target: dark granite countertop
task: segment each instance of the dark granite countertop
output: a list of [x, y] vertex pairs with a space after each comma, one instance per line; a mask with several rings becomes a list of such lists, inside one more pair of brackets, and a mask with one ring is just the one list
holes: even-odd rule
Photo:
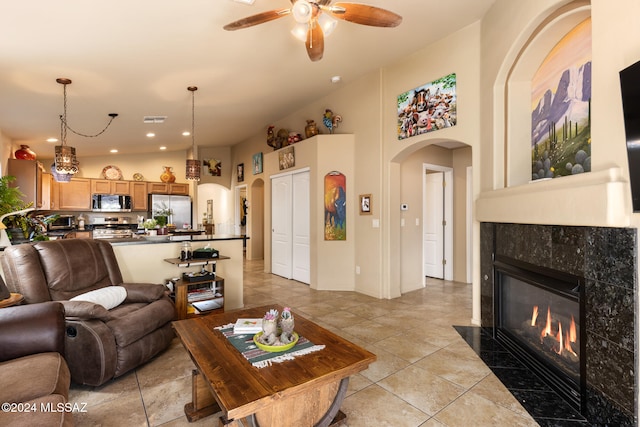
[[154, 236], [151, 238], [142, 236], [130, 238], [112, 239], [107, 240], [114, 246], [122, 245], [145, 244], [179, 243], [184, 241], [197, 242], [228, 240], [244, 240], [250, 238], [242, 235], [183, 235], [181, 236]]

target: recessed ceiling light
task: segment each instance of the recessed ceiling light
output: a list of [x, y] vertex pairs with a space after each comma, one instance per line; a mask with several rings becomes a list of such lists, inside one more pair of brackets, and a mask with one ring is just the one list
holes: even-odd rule
[[45, 141], [52, 143], [58, 142], [58, 140], [59, 139], [55, 138], [51, 137], [53, 138], [49, 138]]
[[150, 132], [145, 135], [150, 138], [155, 137], [155, 133]]
[[166, 150], [167, 147], [165, 146], [160, 146], [159, 149], [162, 150]]
[[116, 153], [119, 151], [116, 149], [112, 149], [111, 148], [110, 153]]
[[192, 134], [188, 131], [184, 131], [183, 133], [182, 131], [182, 136], [189, 136]]
[[342, 79], [341, 76], [337, 75], [336, 76], [332, 76], [330, 80], [331, 82], [331, 83], [335, 84], [340, 83]]

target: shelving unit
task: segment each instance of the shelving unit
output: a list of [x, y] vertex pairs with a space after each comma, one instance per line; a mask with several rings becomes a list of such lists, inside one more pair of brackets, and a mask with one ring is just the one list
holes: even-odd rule
[[[224, 308], [224, 279], [216, 274], [214, 279], [208, 278], [206, 280], [192, 281], [188, 281], [181, 278], [174, 284], [175, 300], [177, 319], [180, 320], [203, 314], [218, 313], [223, 312]], [[206, 269], [209, 266], [214, 266], [219, 261], [231, 258], [224, 256], [220, 256], [216, 258], [181, 260], [175, 257], [163, 260], [180, 268], [186, 268], [196, 266], [201, 266]], [[202, 302], [205, 301], [210, 301], [219, 308], [197, 313], [191, 304], [195, 302]], [[215, 273], [215, 268], [210, 268], [208, 271]]]

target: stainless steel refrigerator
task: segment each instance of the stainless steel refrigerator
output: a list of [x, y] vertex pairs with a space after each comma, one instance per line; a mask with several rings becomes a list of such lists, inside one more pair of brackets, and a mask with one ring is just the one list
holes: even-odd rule
[[163, 195], [153, 194], [149, 196], [148, 210], [149, 209], [149, 218], [154, 217], [154, 211], [162, 209], [170, 209], [172, 213], [168, 220], [171, 223], [175, 225], [177, 229], [191, 228], [192, 224], [192, 204], [190, 196], [176, 195]]

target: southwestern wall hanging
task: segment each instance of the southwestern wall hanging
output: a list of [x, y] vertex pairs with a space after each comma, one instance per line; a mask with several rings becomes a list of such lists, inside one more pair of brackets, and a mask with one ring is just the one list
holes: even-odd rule
[[532, 78], [532, 127], [531, 134], [532, 180], [572, 175], [591, 171], [590, 103], [591, 99], [591, 19], [589, 18], [576, 26], [562, 38], [546, 57]]
[[339, 172], [333, 171], [324, 176], [324, 192], [325, 240], [346, 240], [346, 176]]
[[398, 138], [400, 140], [444, 128], [455, 126], [457, 119], [456, 74], [452, 73], [422, 86], [398, 95], [397, 99], [398, 111], [398, 122], [397, 126]]

